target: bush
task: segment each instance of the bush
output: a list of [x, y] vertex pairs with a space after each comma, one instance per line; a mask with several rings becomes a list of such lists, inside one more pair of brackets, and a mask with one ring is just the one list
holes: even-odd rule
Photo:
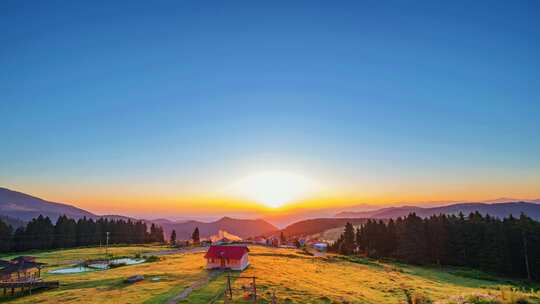
[[423, 294], [412, 291], [407, 289], [403, 289], [404, 292], [406, 297], [407, 302], [405, 303], [410, 304], [432, 304], [433, 302], [430, 298]]
[[146, 256], [144, 257], [147, 263], [148, 262], [155, 262], [160, 260], [160, 257], [153, 255], [151, 256]]
[[529, 303], [524, 295], [520, 293], [517, 289], [506, 286], [502, 286], [500, 289], [501, 295], [500, 294], [501, 302], [501, 303], [506, 304], [527, 304]]
[[514, 288], [508, 287], [503, 287], [498, 288], [500, 289], [500, 294], [484, 293], [475, 293], [467, 295], [456, 296], [446, 301], [437, 302], [443, 304], [526, 304], [530, 303], [526, 297], [528, 296]]

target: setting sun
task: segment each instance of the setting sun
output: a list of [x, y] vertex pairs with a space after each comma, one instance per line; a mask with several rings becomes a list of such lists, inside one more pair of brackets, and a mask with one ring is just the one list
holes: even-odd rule
[[277, 208], [281, 207], [285, 204], [305, 197], [316, 189], [312, 181], [300, 175], [287, 172], [277, 171], [268, 171], [242, 178], [227, 189], [231, 193], [246, 199], [252, 200], [271, 208]]

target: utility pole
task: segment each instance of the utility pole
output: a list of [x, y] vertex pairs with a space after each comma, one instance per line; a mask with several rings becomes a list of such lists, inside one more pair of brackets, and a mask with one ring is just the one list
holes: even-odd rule
[[227, 284], [229, 295], [229, 297], [232, 301], [232, 295], [231, 278], [230, 273], [228, 273], [227, 278]]
[[108, 249], [109, 237], [109, 233], [107, 230], [106, 235], [106, 256], [108, 256]]

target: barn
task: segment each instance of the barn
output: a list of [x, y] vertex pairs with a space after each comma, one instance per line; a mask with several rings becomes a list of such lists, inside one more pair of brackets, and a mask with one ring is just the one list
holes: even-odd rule
[[237, 245], [211, 245], [208, 250], [205, 256], [207, 263], [207, 269], [219, 269], [244, 270], [249, 264], [249, 259], [248, 254], [249, 250], [247, 246]]

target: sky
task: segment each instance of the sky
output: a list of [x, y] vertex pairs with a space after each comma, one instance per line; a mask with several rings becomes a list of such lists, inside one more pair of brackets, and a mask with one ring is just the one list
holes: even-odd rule
[[[294, 206], [308, 208], [373, 203], [378, 204], [491, 199], [499, 197], [540, 198], [540, 3], [536, 1], [357, 1], [332, 2], [326, 1], [220, 1], [123, 1], [1, 1], [0, 12], [0, 186], [75, 205], [102, 214], [173, 216], [214, 213], [259, 212]], [[256, 195], [277, 197], [285, 192], [291, 196], [277, 205], [259, 200]]]

